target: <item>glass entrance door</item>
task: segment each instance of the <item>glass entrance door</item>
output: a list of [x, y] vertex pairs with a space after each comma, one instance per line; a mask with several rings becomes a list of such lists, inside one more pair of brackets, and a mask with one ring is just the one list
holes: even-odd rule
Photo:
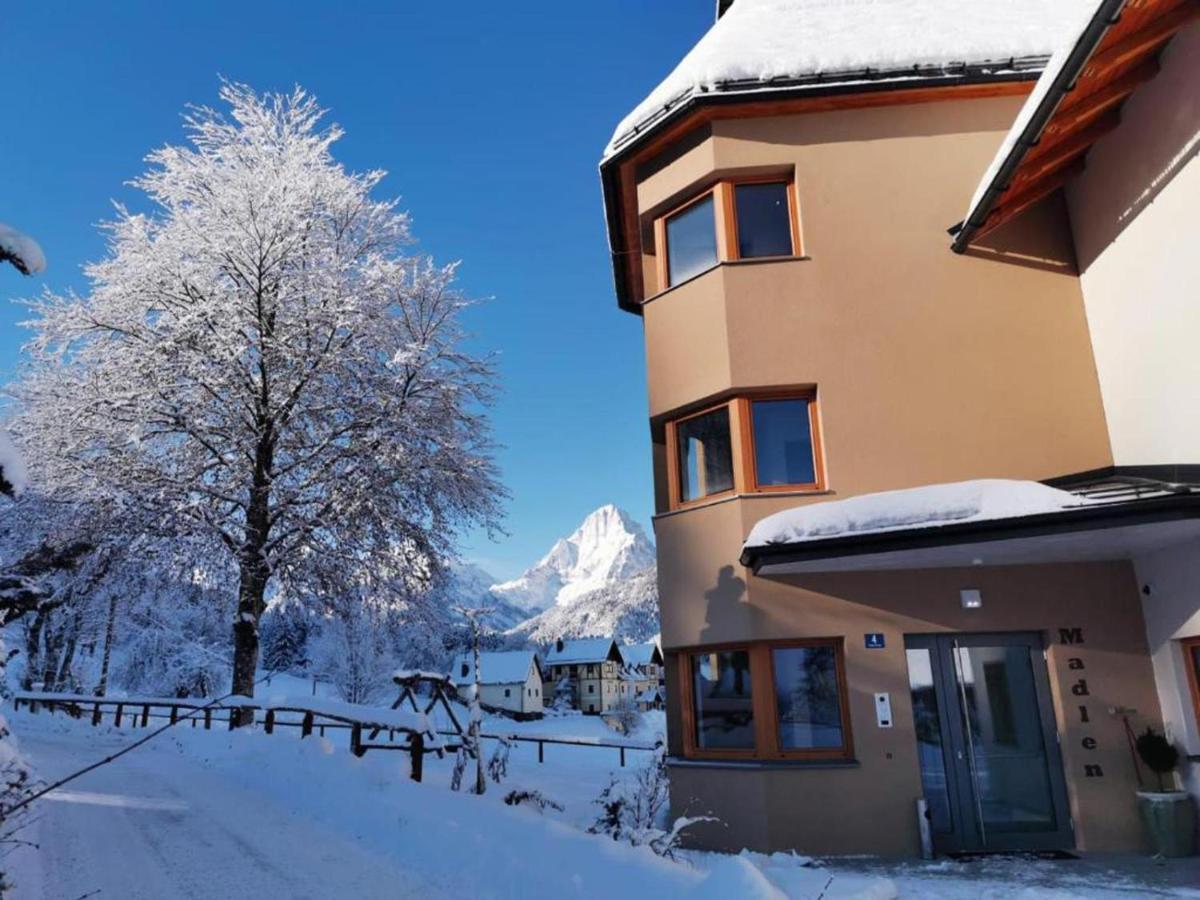
[[1041, 639], [1038, 633], [909, 636], [906, 646], [922, 780], [936, 848], [942, 852], [1069, 849], [1074, 845]]

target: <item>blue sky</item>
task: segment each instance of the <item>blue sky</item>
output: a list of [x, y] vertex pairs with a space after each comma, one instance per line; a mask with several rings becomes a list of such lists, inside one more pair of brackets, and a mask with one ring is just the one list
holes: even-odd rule
[[441, 260], [462, 259], [461, 287], [487, 302], [468, 317], [480, 346], [498, 351], [504, 391], [494, 415], [504, 479], [512, 493], [506, 524], [510, 536], [494, 543], [472, 535], [464, 552], [501, 578], [514, 575], [599, 504], [613, 501], [647, 524], [652, 500], [641, 324], [615, 307], [596, 164], [613, 127], [672, 67], [712, 23], [714, 0], [487, 2], [390, 2], [385, 3], [227, 2], [194, 3], [18, 4], [5, 10], [0, 49], [6, 84], [0, 145], [0, 220], [36, 236], [50, 260], [45, 276], [24, 280], [8, 267], [0, 271], [0, 381], [12, 377], [26, 333], [16, 325], [24, 312], [8, 300], [50, 289], [86, 291], [81, 265], [103, 254], [96, 223], [111, 216], [111, 201], [136, 198], [124, 183], [140, 172], [149, 149], [182, 139], [181, 114], [188, 103], [215, 104], [219, 74], [264, 90], [286, 90], [297, 82], [314, 93], [348, 134], [335, 151], [348, 168], [389, 170], [380, 194], [401, 197], [422, 249]]

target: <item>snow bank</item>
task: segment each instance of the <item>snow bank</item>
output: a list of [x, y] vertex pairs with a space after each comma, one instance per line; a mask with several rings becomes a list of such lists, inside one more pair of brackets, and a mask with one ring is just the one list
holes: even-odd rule
[[0, 252], [10, 257], [15, 266], [24, 274], [29, 275], [43, 272], [46, 267], [46, 260], [40, 247], [33, 239], [11, 227], [0, 222]]
[[13, 444], [6, 432], [0, 429], [0, 474], [12, 487], [14, 493], [19, 494], [28, 486], [28, 474], [25, 462], [23, 457]]
[[717, 90], [742, 92], [772, 88], [772, 81], [820, 76], [819, 86], [857, 80], [869, 73], [895, 73], [897, 77], [937, 76], [950, 67], [964, 64], [993, 65], [1000, 71], [1017, 59], [1032, 60], [1048, 57], [1085, 7], [1094, 7], [1092, 0], [811, 0], [738, 0], [654, 91], [620, 122], [604, 155], [609, 158], [632, 132], [646, 124], [649, 119], [689, 99], [695, 93]]
[[992, 520], [1055, 512], [1083, 505], [1079, 496], [1032, 481], [983, 479], [863, 495], [843, 500], [811, 504], [777, 513], [758, 522], [743, 545], [748, 548], [829, 538], [852, 534], [876, 533], [915, 527], [927, 527], [974, 521]]
[[984, 175], [971, 200], [964, 221], [970, 220], [984, 195], [1015, 148], [1017, 143], [1041, 105], [1045, 102], [1051, 88], [1096, 12], [1098, 7], [1098, 0], [1090, 0], [1080, 9], [1076, 8], [1074, 21], [1064, 30], [1062, 39], [1017, 117]]

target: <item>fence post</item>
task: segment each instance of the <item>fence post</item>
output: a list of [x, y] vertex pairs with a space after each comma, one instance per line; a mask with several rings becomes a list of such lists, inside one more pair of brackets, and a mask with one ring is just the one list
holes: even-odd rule
[[149, 722], [150, 710], [150, 705], [146, 704], [143, 708], [142, 717], [142, 727], [147, 727]]
[[170, 709], [170, 724], [174, 725], [178, 719], [178, 707], [174, 705]]
[[538, 760], [539, 764], [544, 763], [544, 741], [540, 740], [538, 742]]
[[625, 747], [621, 745], [620, 750], [620, 766], [625, 768], [626, 762]]
[[98, 727], [101, 723], [101, 717], [102, 713], [100, 701], [96, 701], [94, 706], [91, 724], [95, 727]]
[[424, 738], [421, 733], [413, 733], [410, 740], [411, 769], [410, 778], [416, 782], [421, 782], [423, 774]]
[[207, 730], [211, 730], [212, 716], [212, 709], [211, 706], [204, 708], [204, 728]]
[[275, 719], [275, 709], [267, 709], [264, 725], [264, 727], [266, 734], [273, 734]]
[[362, 728], [361, 724], [356, 722], [351, 726], [350, 745], [351, 751], [357, 757], [362, 757], [365, 753], [365, 749], [361, 744], [361, 734]]
[[121, 724], [124, 704], [118, 703], [116, 706], [114, 723], [116, 728], [121, 726]]
[[312, 734], [314, 717], [312, 712], [306, 712], [303, 716], [301, 737], [307, 737]]

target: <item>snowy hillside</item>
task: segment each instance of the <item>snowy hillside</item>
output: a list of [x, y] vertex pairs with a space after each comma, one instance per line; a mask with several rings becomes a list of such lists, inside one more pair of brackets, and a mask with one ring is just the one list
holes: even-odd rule
[[656, 569], [652, 566], [632, 576], [601, 586], [567, 604], [553, 606], [512, 629], [508, 634], [544, 645], [560, 637], [612, 636], [620, 642], [648, 643], [659, 631], [659, 620]]
[[492, 575], [478, 565], [457, 560], [450, 566], [447, 592], [453, 605], [471, 608], [490, 607], [495, 611], [484, 619], [484, 624], [492, 629], [501, 631], [509, 629], [528, 618], [528, 612], [498, 596], [492, 594], [491, 589], [496, 580]]
[[616, 506], [608, 504], [592, 512], [570, 537], [558, 540], [542, 559], [516, 579], [491, 587], [491, 594], [535, 614], [554, 606], [564, 606], [606, 587], [625, 580], [655, 566], [654, 547], [638, 524]]

